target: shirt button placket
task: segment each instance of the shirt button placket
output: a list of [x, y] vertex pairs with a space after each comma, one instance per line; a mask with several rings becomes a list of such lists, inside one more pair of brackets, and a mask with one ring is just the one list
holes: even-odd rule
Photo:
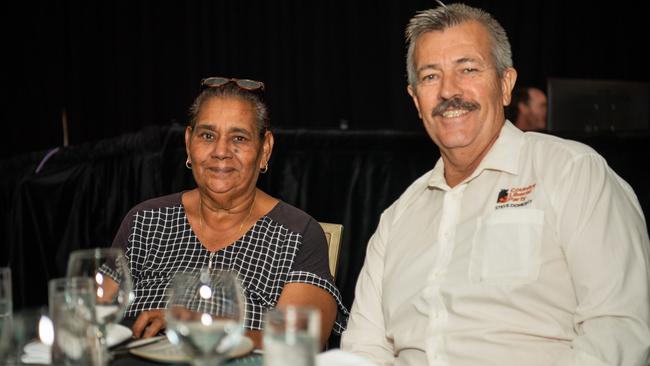
[[427, 298], [430, 305], [428, 323], [426, 348], [427, 358], [430, 365], [447, 365], [444, 347], [444, 339], [441, 333], [442, 329], [447, 322], [447, 312], [440, 296], [440, 286], [446, 272], [454, 246], [455, 232], [459, 215], [463, 189], [464, 191], [465, 186], [461, 186], [456, 189], [446, 193], [444, 199], [442, 216], [440, 220], [438, 235], [439, 252], [434, 267], [427, 277], [427, 286], [422, 295]]

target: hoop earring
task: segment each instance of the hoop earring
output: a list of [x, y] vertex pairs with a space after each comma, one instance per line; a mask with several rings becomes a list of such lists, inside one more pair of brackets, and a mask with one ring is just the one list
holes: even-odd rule
[[185, 166], [188, 168], [186, 169], [192, 170], [192, 164], [190, 158], [188, 157], [186, 161]]
[[265, 165], [260, 171], [261, 174], [265, 174], [268, 170], [268, 161]]

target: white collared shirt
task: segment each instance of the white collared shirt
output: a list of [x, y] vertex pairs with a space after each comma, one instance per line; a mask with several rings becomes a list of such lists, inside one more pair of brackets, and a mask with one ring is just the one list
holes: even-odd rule
[[364, 265], [357, 283], [355, 298], [347, 329], [343, 335], [341, 348], [363, 356], [383, 365], [625, 365], [646, 365], [650, 344], [650, 275], [648, 234], [643, 214], [631, 187], [613, 172], [602, 157], [586, 145], [538, 133], [523, 133], [507, 121], [497, 141], [472, 175], [452, 189], [446, 184], [442, 159], [426, 174], [413, 183], [382, 215], [378, 228], [370, 240]]

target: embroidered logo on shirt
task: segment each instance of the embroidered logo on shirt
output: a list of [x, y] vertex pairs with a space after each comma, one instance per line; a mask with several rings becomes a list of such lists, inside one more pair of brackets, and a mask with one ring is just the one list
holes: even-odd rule
[[518, 207], [527, 205], [531, 203], [533, 199], [529, 199], [529, 196], [535, 188], [536, 184], [534, 183], [525, 187], [520, 187], [504, 189], [500, 190], [497, 197], [497, 209], [509, 207]]

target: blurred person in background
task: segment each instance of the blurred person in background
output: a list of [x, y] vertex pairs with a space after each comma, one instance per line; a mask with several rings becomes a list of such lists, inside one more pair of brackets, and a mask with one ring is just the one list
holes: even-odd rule
[[523, 131], [542, 131], [546, 130], [547, 112], [547, 98], [545, 93], [540, 89], [533, 87], [517, 87], [512, 93], [512, 99], [509, 106], [506, 109], [506, 117], [517, 127]]

